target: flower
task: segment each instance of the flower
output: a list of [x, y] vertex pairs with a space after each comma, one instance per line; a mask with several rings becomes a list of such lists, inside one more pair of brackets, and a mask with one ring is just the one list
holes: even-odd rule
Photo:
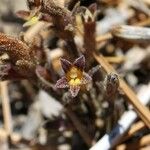
[[32, 11], [27, 11], [21, 10], [17, 12], [16, 15], [20, 18], [25, 20], [26, 21], [23, 25], [23, 27], [27, 27], [31, 26], [35, 24], [39, 21], [40, 21], [40, 12], [39, 14], [38, 10], [34, 11], [30, 12]]
[[72, 97], [76, 97], [79, 91], [82, 86], [86, 85], [91, 82], [92, 78], [88, 74], [84, 72], [85, 63], [85, 59], [84, 55], [83, 55], [78, 58], [72, 63], [69, 61], [65, 59], [60, 58], [62, 68], [65, 74], [62, 78], [58, 80], [55, 86], [57, 88], [69, 88], [70, 94], [71, 92]]

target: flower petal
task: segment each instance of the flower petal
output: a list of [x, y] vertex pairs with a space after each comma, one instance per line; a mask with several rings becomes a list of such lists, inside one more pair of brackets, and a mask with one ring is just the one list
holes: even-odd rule
[[93, 15], [96, 11], [97, 9], [97, 4], [96, 3], [92, 3], [88, 8]]
[[85, 58], [83, 54], [82, 56], [81, 56], [74, 61], [73, 65], [82, 70], [84, 69], [85, 65]]
[[57, 81], [57, 83], [55, 85], [56, 88], [64, 88], [69, 87], [66, 77], [65, 76], [63, 77]]
[[80, 86], [70, 86], [70, 89], [69, 90], [72, 96], [72, 97], [76, 97], [77, 96], [80, 89]]
[[16, 13], [17, 17], [27, 20], [30, 15], [30, 13], [31, 12], [22, 10], [17, 12]]
[[65, 59], [60, 58], [62, 68], [66, 74], [68, 71], [69, 71], [72, 65], [72, 63]]
[[83, 84], [87, 84], [92, 81], [92, 80], [91, 76], [84, 72], [83, 75], [81, 82]]

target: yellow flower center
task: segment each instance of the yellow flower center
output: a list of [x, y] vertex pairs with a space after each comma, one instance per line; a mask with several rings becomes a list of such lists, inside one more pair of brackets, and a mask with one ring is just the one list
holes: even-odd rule
[[30, 15], [27, 19], [27, 20], [24, 24], [23, 26], [26, 27], [31, 26], [35, 24], [39, 21], [39, 17], [37, 16], [30, 17]]
[[81, 80], [77, 78], [78, 79], [72, 79], [69, 81], [69, 85], [76, 86], [76, 85], [80, 85], [81, 84]]
[[69, 70], [71, 71], [68, 71], [68, 73], [66, 75], [69, 85], [74, 86], [82, 84], [81, 83], [82, 73], [83, 75], [82, 71], [75, 67], [73, 67]]

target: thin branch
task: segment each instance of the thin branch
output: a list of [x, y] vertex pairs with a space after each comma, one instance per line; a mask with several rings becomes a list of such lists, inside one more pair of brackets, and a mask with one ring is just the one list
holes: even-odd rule
[[119, 64], [125, 61], [127, 59], [123, 56], [106, 56], [105, 59], [110, 63]]
[[9, 150], [9, 148], [7, 140], [8, 134], [6, 133], [4, 129], [0, 128], [0, 149], [3, 150]]
[[130, 144], [122, 144], [118, 146], [117, 146], [116, 150], [127, 150], [136, 149], [140, 149], [140, 147], [142, 147], [146, 145], [150, 144], [150, 134], [143, 136], [142, 138]]
[[3, 115], [4, 119], [4, 127], [7, 132], [8, 136], [11, 134], [12, 130], [12, 120], [11, 111], [9, 99], [8, 92], [8, 88], [6, 80], [5, 82], [1, 82], [0, 85], [1, 94], [2, 102]]
[[107, 34], [97, 36], [96, 38], [96, 42], [99, 43], [101, 43], [103, 41], [109, 40], [113, 38], [112, 34], [110, 33], [105, 33]]
[[122, 141], [125, 141], [132, 137], [134, 134], [140, 131], [146, 127], [144, 123], [142, 121], [138, 121], [138, 122], [132, 125], [132, 126], [122, 139]]

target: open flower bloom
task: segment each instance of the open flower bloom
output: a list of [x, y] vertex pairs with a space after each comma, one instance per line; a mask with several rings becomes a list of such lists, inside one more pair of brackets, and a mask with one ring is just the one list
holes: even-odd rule
[[88, 84], [92, 79], [88, 74], [84, 72], [85, 62], [85, 57], [83, 55], [78, 58], [72, 63], [65, 59], [60, 59], [62, 67], [63, 70], [65, 74], [66, 75], [62, 77], [62, 78], [58, 80], [55, 86], [57, 87], [55, 88], [69, 88], [69, 92], [70, 91], [72, 96], [74, 97], [77, 96], [77, 95], [79, 91], [82, 86]]

